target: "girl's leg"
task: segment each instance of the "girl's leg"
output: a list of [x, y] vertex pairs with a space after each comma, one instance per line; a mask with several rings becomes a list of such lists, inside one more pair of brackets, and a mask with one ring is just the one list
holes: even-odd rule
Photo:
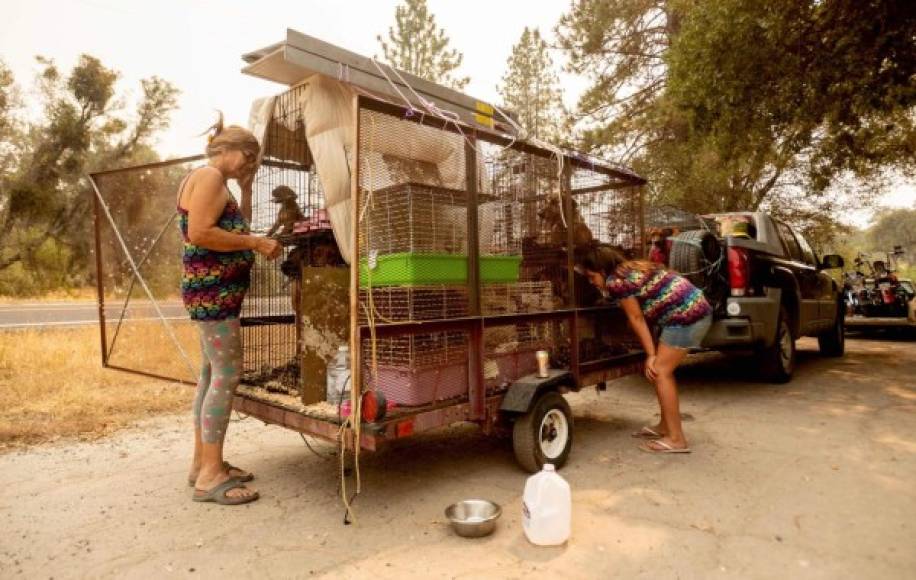
[[[680, 415], [677, 387], [674, 372], [687, 355], [687, 349], [675, 348], [659, 342], [656, 363], [658, 374], [655, 385], [660, 406], [663, 430], [666, 436], [661, 440], [675, 448], [687, 448], [687, 442], [683, 432]], [[649, 447], [655, 447], [651, 442]]]
[[[242, 358], [240, 325], [238, 318], [219, 321], [201, 323], [204, 333], [204, 348], [211, 367], [210, 385], [202, 402], [200, 420], [202, 448], [200, 471], [197, 478], [197, 488], [201, 490], [209, 490], [232, 476], [224, 467], [222, 448], [231, 413], [234, 395], [240, 379]], [[246, 496], [254, 494], [254, 489], [244, 487], [228, 491], [230, 497]]]

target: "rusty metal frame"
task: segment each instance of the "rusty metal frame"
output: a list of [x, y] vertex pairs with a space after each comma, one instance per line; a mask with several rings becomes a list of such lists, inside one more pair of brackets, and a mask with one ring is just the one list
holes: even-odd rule
[[[117, 238], [122, 251], [131, 267], [131, 292], [135, 281], [139, 280], [143, 288], [176, 348], [188, 366], [191, 376], [196, 372], [190, 359], [179, 342], [167, 320], [140, 272], [140, 268], [160, 240], [166, 228], [163, 228], [140, 262], [136, 262], [113, 219], [96, 181], [97, 175], [110, 174], [126, 171], [133, 171], [148, 168], [179, 164], [182, 160], [153, 163], [88, 175], [93, 197], [96, 255], [96, 267], [100, 336], [103, 367], [108, 367], [110, 356], [114, 346], [114, 337], [110, 346], [107, 343], [105, 324], [103, 269], [101, 255], [101, 216], [104, 214]], [[125, 299], [117, 329], [120, 330], [130, 299], [130, 291]], [[135, 371], [139, 374], [148, 376], [151, 374], [144, 371]], [[175, 219], [170, 217], [169, 224]]]
[[[187, 382], [179, 377], [164, 376], [136, 369], [132, 369], [110, 364], [110, 357], [113, 351], [116, 339], [130, 302], [133, 286], [136, 281], [136, 274], [132, 274], [130, 289], [122, 306], [117, 329], [109, 346], [107, 339], [107, 318], [105, 312], [104, 281], [104, 263], [102, 257], [101, 233], [103, 213], [97, 179], [102, 176], [113, 175], [126, 172], [160, 168], [203, 160], [207, 157], [201, 154], [131, 166], [122, 167], [89, 173], [88, 177], [91, 187], [89, 194], [92, 198], [93, 208], [93, 216], [97, 301], [97, 305], [100, 333], [100, 350], [103, 368], [110, 368], [152, 378], [182, 382]], [[174, 220], [170, 220], [165, 226], [137, 265], [138, 270], [152, 252], [164, 232]]]
[[[361, 447], [366, 450], [376, 451], [391, 441], [459, 422], [466, 421], [473, 412], [472, 402], [464, 400], [459, 402], [447, 401], [440, 404], [420, 408], [413, 412], [404, 413], [375, 424], [364, 424], [360, 438]], [[233, 408], [239, 412], [267, 423], [280, 426], [334, 443], [338, 442], [339, 424], [306, 415], [302, 413], [240, 394], [235, 396]], [[487, 425], [494, 423], [498, 415], [502, 394], [487, 396], [482, 404], [484, 417], [481, 422]]]
[[[567, 264], [570, 291], [566, 308], [551, 311], [502, 315], [482, 315], [480, 310], [479, 283], [479, 243], [468, 243], [468, 279], [470, 298], [469, 316], [459, 318], [378, 324], [371, 331], [378, 338], [444, 331], [464, 331], [470, 334], [467, 415], [462, 419], [484, 424], [487, 419], [485, 389], [483, 385], [483, 352], [482, 335], [484, 326], [543, 321], [566, 321], [570, 326], [570, 337], [573, 344], [578, 345], [578, 323], [580, 314], [616, 308], [606, 307], [580, 308], [575, 301], [573, 268], [574, 264], [573, 228], [567, 228]], [[466, 184], [468, 196], [468, 240], [477, 240], [477, 157], [474, 153], [474, 146], [478, 141], [486, 141], [549, 159], [554, 153], [525, 142], [512, 143], [501, 135], [478, 128], [460, 127], [453, 122], [432, 116], [418, 115], [405, 107], [360, 94], [357, 98], [357, 120], [362, 109], [392, 116], [403, 120], [462, 135], [465, 140]], [[646, 181], [635, 174], [619, 171], [607, 165], [596, 164], [584, 157], [564, 155], [561, 191], [567, 215], [572, 215], [573, 196], [582, 193], [627, 188], [639, 188]], [[570, 350], [570, 367], [575, 383], [572, 387], [577, 390], [586, 382], [597, 376], [596, 384], [634, 371], [633, 362], [640, 357], [632, 354], [581, 364], [577, 346]], [[620, 181], [597, 187], [572, 190], [572, 167], [592, 170]], [[350, 341], [356, 346], [371, 334], [368, 326], [358, 324]], [[642, 216], [638, 216], [638, 243], [640, 248], [643, 235]], [[642, 188], [636, 190], [638, 209], [642, 209]], [[358, 259], [358, 243], [354, 243], [354, 264]], [[357, 172], [359, 167], [359, 147], [357, 147]]]
[[[380, 337], [450, 330], [463, 330], [471, 334], [468, 382], [468, 398], [405, 412], [379, 424], [364, 425], [360, 440], [361, 448], [376, 450], [387, 441], [461, 421], [474, 421], [489, 431], [499, 418], [499, 406], [504, 393], [487, 394], [484, 386], [482, 333], [484, 326], [547, 321], [567, 321], [575, 345], [579, 317], [594, 312], [616, 308], [609, 306], [581, 308], [575, 303], [575, 292], [571, 283], [567, 307], [551, 311], [495, 315], [481, 315], [479, 286], [479, 244], [471, 243], [468, 250], [471, 303], [470, 316], [454, 319], [380, 324], [375, 327], [376, 336]], [[459, 127], [454, 123], [430, 115], [420, 116], [402, 106], [364, 95], [355, 97], [357, 151], [350, 201], [358, 219], [359, 177], [359, 111], [365, 109], [398, 117], [405, 120], [460, 134], [466, 139], [466, 182], [468, 193], [468, 236], [477, 240], [477, 156], [469, 152], [478, 140], [511, 147], [521, 152], [547, 157], [553, 156], [552, 152], [526, 142], [513, 142], [503, 135], [479, 128]], [[580, 193], [634, 187], [639, 209], [638, 239], [644, 238], [642, 177], [583, 156], [564, 152], [564, 171], [561, 177], [561, 190], [564, 203], [571, 209], [572, 197]], [[269, 423], [337, 442], [339, 425], [243, 395], [237, 395], [235, 399], [238, 411]], [[570, 348], [571, 369], [575, 378], [574, 390], [586, 385], [603, 383], [640, 370], [641, 357], [637, 352], [609, 359], [579, 363], [578, 347]], [[97, 195], [93, 193], [97, 285], [102, 363], [104, 367], [153, 378], [193, 384], [189, 381], [110, 364], [106, 330], [101, 233], [102, 209]], [[572, 167], [595, 171], [616, 180], [605, 185], [573, 190], [570, 185]], [[95, 177], [129, 170], [150, 169], [202, 160], [206, 156], [199, 155], [93, 173], [89, 177], [95, 187]], [[352, 313], [357, 314], [358, 302], [359, 245], [357, 239], [353, 245], [350, 300]], [[351, 354], [356, 355], [361, 340], [369, 334], [369, 328], [360, 324], [355, 316], [351, 323]], [[355, 385], [361, 384], [359, 355], [351, 357]], [[572, 245], [568, 239], [567, 259], [571, 279], [573, 262]]]

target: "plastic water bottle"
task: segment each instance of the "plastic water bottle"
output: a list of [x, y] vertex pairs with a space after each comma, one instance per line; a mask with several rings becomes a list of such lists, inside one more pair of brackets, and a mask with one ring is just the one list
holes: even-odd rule
[[571, 492], [569, 484], [558, 474], [552, 464], [546, 463], [540, 472], [529, 477], [524, 488], [523, 499], [523, 529], [528, 540], [535, 545], [546, 546], [554, 546], [563, 544], [569, 539], [571, 531]]
[[326, 397], [327, 401], [335, 405], [348, 396], [350, 371], [349, 348], [346, 344], [339, 346], [337, 354], [328, 363], [326, 374]]

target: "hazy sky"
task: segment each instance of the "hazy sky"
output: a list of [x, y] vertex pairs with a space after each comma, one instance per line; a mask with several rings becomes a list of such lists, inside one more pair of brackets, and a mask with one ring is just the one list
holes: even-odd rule
[[[385, 35], [393, 20], [397, 0], [157, 0], [2, 0], [4, 9], [0, 21], [0, 56], [12, 69], [21, 85], [30, 88], [37, 53], [54, 59], [67, 70], [83, 52], [98, 57], [107, 66], [120, 71], [122, 92], [136, 98], [141, 78], [155, 75], [170, 81], [181, 90], [179, 110], [173, 115], [172, 125], [157, 144], [163, 157], [196, 154], [203, 148], [203, 138], [195, 136], [212, 123], [217, 108], [224, 112], [228, 121], [245, 124], [252, 99], [283, 91], [282, 86], [241, 74], [241, 54], [282, 40], [288, 27], [367, 56], [378, 55], [377, 34]], [[460, 72], [472, 78], [465, 92], [485, 100], [497, 101], [496, 87], [504, 73], [507, 59], [524, 26], [539, 27], [548, 38], [570, 0], [427, 0], [431, 11], [450, 37], [452, 46], [464, 53], [464, 62]], [[912, 205], [916, 197], [914, 184], [901, 184], [883, 200], [886, 205]], [[587, 84], [587, 80], [560, 74], [565, 101], [571, 106]], [[554, 53], [554, 59], [559, 65], [563, 54]], [[867, 216], [854, 217], [860, 224]]]

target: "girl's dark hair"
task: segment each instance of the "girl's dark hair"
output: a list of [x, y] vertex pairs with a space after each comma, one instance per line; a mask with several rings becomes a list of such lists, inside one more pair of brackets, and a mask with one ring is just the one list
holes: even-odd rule
[[602, 244], [598, 244], [576, 252], [576, 265], [587, 270], [601, 273], [607, 276], [613, 275], [621, 266], [625, 265], [630, 268], [644, 272], [652, 271], [661, 268], [658, 264], [644, 260], [638, 260], [628, 259], [623, 250], [613, 246]]
[[576, 251], [576, 264], [582, 268], [590, 271], [602, 273], [606, 276], [616, 271], [619, 266], [626, 262], [624, 254], [611, 246], [603, 245], [596, 245]]

